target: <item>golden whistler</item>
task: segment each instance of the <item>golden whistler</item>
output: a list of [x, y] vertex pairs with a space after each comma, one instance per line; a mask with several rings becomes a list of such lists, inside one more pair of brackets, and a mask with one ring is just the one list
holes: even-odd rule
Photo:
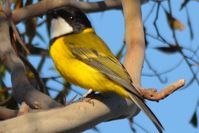
[[162, 132], [163, 128], [160, 122], [144, 102], [142, 97], [133, 85], [131, 79], [129, 75], [123, 66], [114, 56], [102, 39], [97, 36], [88, 19], [84, 13], [80, 10], [76, 8], [72, 7], [63, 7], [65, 8], [54, 9], [48, 13], [50, 19], [51, 25], [51, 39], [50, 54], [52, 58], [57, 69], [66, 81], [70, 82], [86, 89], [91, 89], [98, 92], [115, 92], [121, 96], [129, 99], [137, 105], [140, 109], [146, 113], [146, 114], [151, 120], [155, 125], [160, 132]]

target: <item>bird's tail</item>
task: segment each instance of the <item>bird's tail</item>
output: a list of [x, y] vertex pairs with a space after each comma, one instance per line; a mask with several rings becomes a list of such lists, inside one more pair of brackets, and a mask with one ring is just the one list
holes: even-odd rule
[[131, 101], [132, 100], [143, 112], [144, 110], [144, 114], [145, 112], [146, 114], [154, 124], [158, 130], [160, 132], [158, 133], [162, 133], [164, 129], [162, 125], [155, 115], [154, 114], [150, 109], [144, 102], [144, 101], [137, 96], [129, 93], [129, 97]]

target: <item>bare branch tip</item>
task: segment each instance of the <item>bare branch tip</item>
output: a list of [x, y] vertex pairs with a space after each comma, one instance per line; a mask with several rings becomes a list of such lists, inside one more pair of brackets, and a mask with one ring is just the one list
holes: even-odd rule
[[178, 80], [178, 82], [184, 85], [185, 83], [185, 79], [180, 79], [182, 80]]

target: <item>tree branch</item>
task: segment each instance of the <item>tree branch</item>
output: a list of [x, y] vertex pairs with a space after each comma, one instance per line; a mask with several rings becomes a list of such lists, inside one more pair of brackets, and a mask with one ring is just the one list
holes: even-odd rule
[[[120, 0], [108, 0], [96, 2], [84, 2], [72, 0], [43, 0], [35, 4], [30, 5], [24, 8], [17, 9], [12, 12], [12, 17], [15, 23], [17, 23], [25, 19], [29, 18], [34, 17], [45, 14], [48, 11], [52, 9], [69, 5], [72, 6], [79, 8], [83, 10], [88, 13], [93, 12], [99, 12], [108, 10], [113, 9], [121, 9], [122, 7]], [[142, 3], [144, 3], [148, 1], [149, 0], [141, 0]]]
[[37, 16], [45, 14], [48, 11], [55, 8], [62, 7], [68, 5], [74, 6], [83, 10], [86, 12], [95, 12], [107, 10], [112, 9], [121, 9], [121, 2], [116, 0], [116, 1], [109, 0], [98, 2], [85, 2], [70, 0], [43, 0], [35, 4], [30, 5], [24, 8], [17, 9], [13, 11], [12, 16], [15, 23], [17, 23], [23, 20], [28, 18]]
[[141, 11], [140, 9], [141, 5], [140, 0], [122, 0], [122, 3], [124, 7], [125, 23], [126, 26], [125, 31], [126, 51], [126, 53], [124, 61], [124, 65], [131, 76], [135, 86], [143, 97], [149, 100], [154, 101], [158, 101], [163, 99], [174, 92], [175, 91], [180, 88], [185, 84], [185, 80], [180, 80], [168, 86], [159, 92], [158, 93], [156, 89], [143, 89], [140, 85], [142, 68], [144, 59], [145, 45], [144, 33], [142, 20], [141, 15]]
[[156, 92], [158, 91], [155, 89], [141, 89], [141, 88], [139, 89], [141, 94], [143, 95], [143, 97], [149, 100], [153, 101], [157, 101], [162, 100], [174, 92], [179, 89], [183, 86], [184, 86], [185, 82], [186, 81], [182, 79], [180, 80], [179, 80], [162, 89], [160, 92]]
[[111, 93], [100, 94], [90, 98], [93, 99], [84, 99], [83, 101], [77, 102], [67, 106], [67, 107], [38, 112], [33, 113], [29, 113], [18, 117], [0, 122], [0, 131], [4, 133], [12, 133], [17, 132], [21, 133], [50, 132], [67, 132], [74, 133], [81, 132], [88, 129], [93, 127], [99, 123], [116, 118], [120, 117], [122, 118], [126, 117], [130, 115], [136, 115], [138, 112], [138, 108], [133, 105], [131, 101], [126, 100], [118, 95]]
[[24, 101], [33, 108], [43, 108], [43, 109], [55, 107], [59, 106], [61, 105], [57, 103], [50, 98], [32, 87], [27, 78], [25, 68], [23, 63], [20, 59], [16, 54], [14, 50], [10, 41], [9, 24], [9, 22], [7, 18], [3, 16], [0, 16], [0, 34], [1, 32], [0, 40], [1, 44], [0, 45], [0, 58], [4, 64], [11, 74], [11, 78], [13, 87], [13, 94], [17, 102], [20, 103]]
[[141, 7], [140, 0], [122, 0], [122, 3], [124, 7], [123, 9], [125, 18], [125, 35], [126, 49], [126, 53], [124, 61], [124, 65], [132, 78], [134, 85], [139, 86], [140, 84], [141, 74], [144, 57], [145, 44], [143, 26], [141, 16], [140, 5]]
[[[12, 118], [17, 116], [18, 111], [5, 108], [6, 107], [1, 107], [0, 105], [0, 120], [2, 120]], [[0, 129], [0, 131], [1, 131], [1, 130]]]

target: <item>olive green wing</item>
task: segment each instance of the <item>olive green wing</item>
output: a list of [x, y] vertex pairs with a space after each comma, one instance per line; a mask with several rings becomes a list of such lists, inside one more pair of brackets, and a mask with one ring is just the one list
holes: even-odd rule
[[106, 55], [97, 51], [93, 49], [79, 48], [71, 48], [72, 53], [80, 60], [89, 65], [97, 69], [109, 78], [118, 84], [119, 84], [125, 88], [132, 93], [133, 93], [139, 97], [141, 98], [140, 94], [139, 93], [134, 87], [132, 84], [131, 78], [130, 77], [123, 66], [114, 56]]
[[161, 133], [164, 128], [163, 127], [159, 121], [150, 109], [144, 102], [143, 99], [139, 93], [133, 85], [131, 80], [128, 74], [125, 69], [120, 63], [117, 59], [111, 56], [104, 55], [103, 53], [100, 53], [95, 50], [91, 49], [79, 48], [72, 48], [71, 50], [74, 55], [80, 60], [98, 70], [109, 78], [113, 81], [123, 86], [127, 91], [131, 92], [129, 96], [130, 96], [130, 98], [139, 108], [145, 112], [155, 125], [159, 131]]

